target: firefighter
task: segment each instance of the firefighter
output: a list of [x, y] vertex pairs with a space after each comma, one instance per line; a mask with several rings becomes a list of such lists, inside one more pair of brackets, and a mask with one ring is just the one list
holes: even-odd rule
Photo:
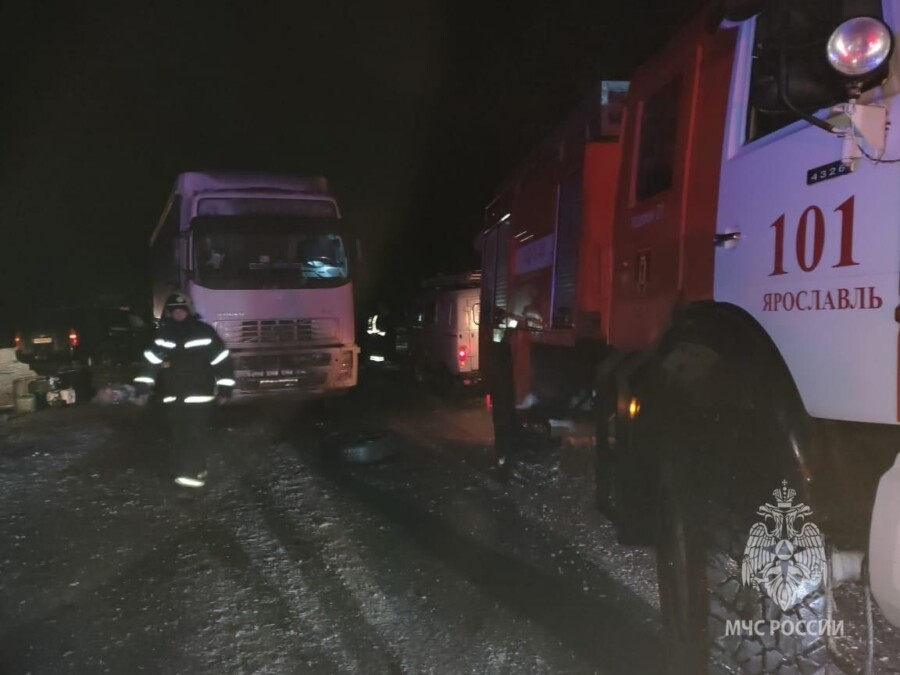
[[162, 403], [173, 443], [177, 471], [175, 481], [179, 485], [191, 488], [202, 488], [206, 479], [206, 448], [214, 405], [230, 398], [234, 386], [233, 367], [228, 351], [213, 327], [201, 321], [194, 311], [189, 296], [178, 291], [168, 297], [165, 305], [161, 323], [144, 355], [144, 366], [135, 381], [138, 405], [146, 404], [151, 391], [155, 391]]
[[[489, 356], [485, 369], [486, 383], [491, 399], [491, 409], [494, 432], [494, 469], [501, 480], [505, 480], [511, 470], [510, 459], [514, 458], [517, 451], [522, 430], [516, 409], [514, 375], [514, 362], [512, 348], [512, 330], [506, 329], [500, 343], [489, 342]], [[503, 312], [498, 307], [497, 312]]]

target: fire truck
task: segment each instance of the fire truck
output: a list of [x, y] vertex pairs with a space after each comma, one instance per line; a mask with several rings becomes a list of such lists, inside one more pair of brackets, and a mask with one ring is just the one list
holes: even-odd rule
[[476, 245], [482, 251], [481, 354], [492, 406], [498, 456], [514, 455], [525, 416], [591, 421], [595, 452], [597, 500], [625, 542], [655, 543], [667, 660], [675, 672], [821, 672], [842, 661], [832, 589], [856, 581], [889, 622], [900, 626], [900, 203], [900, 135], [891, 131], [900, 79], [892, 25], [900, 15], [898, 0], [849, 0], [832, 4], [804, 0], [734, 0], [701, 10], [662, 49], [634, 72], [625, 96], [620, 129], [601, 123], [615, 113], [597, 93], [508, 178], [489, 205]]

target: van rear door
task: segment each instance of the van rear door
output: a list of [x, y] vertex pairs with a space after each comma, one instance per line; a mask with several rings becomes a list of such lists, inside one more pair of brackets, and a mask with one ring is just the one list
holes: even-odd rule
[[463, 314], [464, 318], [459, 327], [459, 333], [462, 337], [459, 342], [467, 348], [468, 362], [469, 366], [468, 370], [476, 372], [479, 368], [479, 356], [478, 352], [479, 340], [478, 324], [479, 320], [480, 306], [479, 297], [476, 291], [469, 295], [465, 296], [463, 303]]

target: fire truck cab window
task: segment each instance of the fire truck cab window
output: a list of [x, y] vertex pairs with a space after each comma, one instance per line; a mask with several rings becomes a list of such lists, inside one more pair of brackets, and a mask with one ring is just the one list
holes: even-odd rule
[[[881, 0], [793, 0], [789, 2], [768, 3], [767, 9], [756, 17], [745, 140], [749, 142], [767, 135], [797, 120], [797, 116], [789, 111], [781, 99], [779, 79], [786, 83], [786, 92], [791, 103], [799, 109], [811, 114], [845, 100], [846, 96], [841, 80], [831, 68], [826, 59], [826, 44], [833, 30], [846, 19], [864, 15], [882, 18]], [[783, 49], [786, 68], [783, 77], [778, 74]]]
[[677, 120], [681, 91], [681, 79], [677, 78], [670, 81], [642, 103], [637, 168], [635, 179], [635, 199], [639, 202], [654, 196], [669, 188], [672, 184], [677, 134]]

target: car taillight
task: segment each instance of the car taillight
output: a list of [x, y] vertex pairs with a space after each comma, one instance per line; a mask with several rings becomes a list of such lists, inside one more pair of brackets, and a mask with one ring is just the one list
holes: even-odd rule
[[77, 347], [79, 343], [79, 336], [76, 330], [71, 329], [68, 335], [69, 347], [73, 348]]
[[14, 348], [18, 350], [19, 349], [21, 348], [22, 344], [22, 340], [21, 335], [20, 333], [16, 333], [14, 336]]
[[461, 346], [458, 351], [458, 359], [460, 363], [464, 363], [467, 359], [468, 354], [467, 353], [467, 346]]

